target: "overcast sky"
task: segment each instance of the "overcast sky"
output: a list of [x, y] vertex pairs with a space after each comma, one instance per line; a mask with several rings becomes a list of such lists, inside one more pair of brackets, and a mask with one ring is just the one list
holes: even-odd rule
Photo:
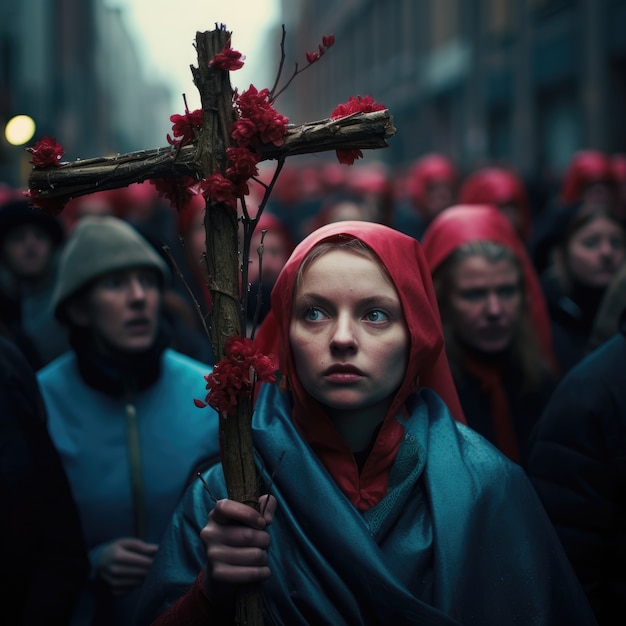
[[[182, 93], [186, 94], [190, 109], [198, 108], [200, 101], [197, 90], [193, 84], [189, 65], [197, 65], [197, 56], [193, 46], [196, 32], [213, 30], [216, 23], [223, 23], [233, 34], [232, 47], [246, 56], [244, 68], [231, 73], [231, 84], [241, 90], [253, 83], [259, 88], [271, 87], [263, 81], [273, 80], [273, 75], [259, 83], [255, 76], [255, 64], [261, 57], [267, 61], [268, 51], [260, 49], [263, 34], [270, 27], [279, 23], [279, 0], [104, 0], [108, 6], [122, 8], [125, 21], [132, 36], [136, 38], [138, 50], [142, 58], [145, 69], [171, 87], [174, 95], [173, 108], [182, 112], [183, 106]], [[279, 50], [279, 40], [275, 43]]]

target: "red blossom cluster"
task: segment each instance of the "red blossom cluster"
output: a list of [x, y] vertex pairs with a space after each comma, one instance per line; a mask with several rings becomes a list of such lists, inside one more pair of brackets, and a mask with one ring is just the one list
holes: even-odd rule
[[[387, 106], [375, 102], [371, 96], [368, 95], [364, 96], [351, 96], [347, 103], [338, 105], [331, 114], [331, 119], [335, 120], [358, 113], [368, 113], [381, 110], [385, 110]], [[356, 159], [363, 158], [362, 150], [357, 149], [337, 149], [336, 153], [339, 163], [347, 165], [352, 165]]]
[[219, 172], [211, 175], [199, 182], [199, 192], [206, 198], [210, 198], [217, 202], [225, 204], [236, 210], [237, 199], [239, 196], [237, 189], [234, 183]]
[[211, 374], [205, 376], [208, 392], [205, 402], [195, 398], [194, 402], [197, 407], [202, 408], [208, 404], [224, 415], [235, 415], [239, 399], [252, 397], [254, 381], [272, 383], [276, 381], [275, 367], [269, 357], [257, 351], [254, 341], [246, 337], [233, 336], [226, 341], [224, 351], [226, 356], [216, 364]]
[[181, 146], [189, 144], [194, 140], [196, 131], [201, 129], [203, 122], [203, 112], [200, 108], [190, 112], [187, 108], [184, 115], [174, 114], [170, 116], [170, 120], [173, 124], [172, 129], [173, 138], [167, 135], [167, 140], [170, 145]]
[[41, 197], [40, 192], [35, 189], [28, 189], [22, 193], [29, 200], [33, 207], [37, 208], [51, 215], [58, 216], [62, 211], [66, 203], [65, 199], [52, 199]]
[[213, 59], [209, 62], [209, 66], [215, 69], [219, 69], [227, 71], [234, 71], [240, 69], [244, 64], [245, 56], [236, 50], [231, 48], [231, 39], [229, 38], [221, 52], [215, 55]]
[[54, 137], [45, 136], [32, 147], [25, 149], [33, 155], [30, 162], [33, 166], [41, 168], [52, 166], [59, 167], [64, 151], [61, 145], [57, 143]]
[[331, 119], [336, 120], [357, 113], [368, 113], [386, 109], [386, 106], [375, 102], [371, 96], [368, 95], [364, 96], [351, 96], [347, 103], [341, 104], [336, 107], [331, 114]]
[[318, 45], [318, 52], [306, 52], [306, 57], [309, 64], [312, 64], [319, 60], [324, 53], [329, 48], [335, 43], [335, 39], [333, 34], [325, 36], [322, 37], [322, 44]]
[[[201, 193], [205, 197], [225, 204], [237, 210], [237, 199], [249, 194], [248, 181], [259, 173], [257, 166], [260, 160], [259, 146], [264, 143], [272, 143], [277, 146], [282, 145], [287, 128], [288, 119], [273, 108], [269, 89], [258, 90], [251, 84], [249, 89], [240, 94], [234, 93], [234, 103], [237, 117], [229, 132], [234, 144], [226, 150], [227, 164], [224, 173], [215, 173], [197, 183], [192, 179], [179, 181], [174, 188], [171, 182], [151, 180], [161, 196], [168, 198], [173, 206], [182, 211], [192, 193]], [[187, 111], [184, 115], [172, 115], [170, 119], [173, 123], [173, 140], [168, 133], [167, 140], [172, 145], [181, 146], [192, 142], [195, 137], [195, 131], [201, 127], [203, 122], [203, 110]], [[209, 64], [215, 69], [231, 70], [236, 58], [241, 59], [241, 54], [231, 48], [230, 39], [222, 51]], [[180, 192], [187, 187], [186, 194]]]
[[284, 137], [289, 119], [276, 111], [272, 105], [269, 89], [265, 88], [259, 91], [251, 84], [249, 88], [240, 94], [235, 94], [234, 102], [240, 118], [235, 121], [231, 129], [231, 136], [236, 142], [239, 147], [246, 147], [256, 151], [260, 143], [272, 143], [276, 146], [281, 146], [284, 142]]
[[180, 176], [178, 177], [151, 179], [149, 181], [155, 188], [159, 197], [167, 199], [173, 207], [178, 207], [182, 210], [187, 206], [192, 196], [200, 192], [195, 185], [196, 181], [192, 176]]

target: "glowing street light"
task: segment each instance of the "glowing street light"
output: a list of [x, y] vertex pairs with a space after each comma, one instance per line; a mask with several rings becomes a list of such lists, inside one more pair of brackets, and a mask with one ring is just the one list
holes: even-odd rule
[[34, 120], [29, 115], [17, 115], [10, 119], [5, 126], [5, 136], [8, 143], [17, 146], [23, 145], [31, 140], [35, 133], [36, 127]]

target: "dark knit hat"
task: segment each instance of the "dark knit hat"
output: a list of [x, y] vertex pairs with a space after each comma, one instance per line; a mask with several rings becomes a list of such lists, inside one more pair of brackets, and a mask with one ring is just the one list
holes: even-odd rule
[[164, 285], [171, 278], [168, 266], [155, 249], [128, 222], [111, 216], [95, 217], [86, 216], [80, 219], [67, 241], [60, 259], [56, 286], [50, 302], [56, 316], [61, 322], [66, 322], [65, 304], [69, 298], [97, 278], [110, 272], [138, 267], [147, 267], [156, 269], [160, 274]]
[[37, 224], [47, 233], [57, 247], [62, 244], [65, 237], [65, 232], [62, 222], [57, 218], [39, 209], [33, 207], [28, 200], [17, 198], [8, 201], [0, 205], [0, 242], [13, 229], [23, 224]]

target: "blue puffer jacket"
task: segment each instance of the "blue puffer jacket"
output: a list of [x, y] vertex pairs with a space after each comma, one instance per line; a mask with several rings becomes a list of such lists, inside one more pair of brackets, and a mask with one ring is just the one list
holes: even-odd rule
[[[79, 510], [92, 568], [90, 592], [83, 599], [80, 624], [90, 623], [85, 616], [96, 610], [100, 615], [113, 611], [110, 622], [121, 626], [130, 622], [136, 593], [113, 599], [96, 579], [94, 567], [102, 550], [110, 541], [124, 537], [139, 537], [149, 543], [159, 543], [166, 527], [195, 466], [203, 459], [218, 456], [218, 419], [214, 410], [194, 407], [194, 398], [204, 399], [206, 393], [204, 376], [210, 373], [210, 367], [167, 348], [161, 355], [158, 377], [146, 388], [130, 397], [105, 393], [87, 385], [80, 373], [75, 352], [64, 354], [39, 372], [38, 377], [49, 418], [50, 435], [61, 456]], [[108, 605], [95, 607], [96, 595]]]

